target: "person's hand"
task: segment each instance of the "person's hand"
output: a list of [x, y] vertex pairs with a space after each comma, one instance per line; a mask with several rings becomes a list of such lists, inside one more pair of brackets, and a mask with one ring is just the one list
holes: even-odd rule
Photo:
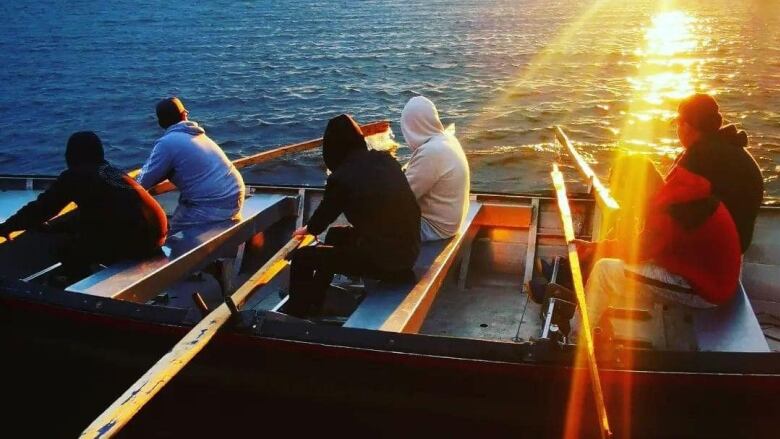
[[577, 239], [570, 241], [575, 245], [577, 249], [578, 257], [583, 261], [587, 261], [591, 259], [596, 250], [597, 244], [598, 243]]
[[294, 231], [292, 236], [295, 237], [302, 237], [307, 235], [308, 233], [307, 225], [299, 228]]

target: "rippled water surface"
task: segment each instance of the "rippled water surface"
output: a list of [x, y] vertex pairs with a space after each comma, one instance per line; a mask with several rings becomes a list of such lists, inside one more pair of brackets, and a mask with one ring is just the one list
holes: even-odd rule
[[[663, 168], [679, 150], [669, 121], [680, 97], [697, 90], [716, 93], [726, 118], [741, 125], [751, 135], [752, 151], [764, 171], [769, 195], [779, 196], [780, 102], [780, 2], [773, 0], [709, 1], [589, 0], [422, 0], [398, 1], [361, 0], [164, 2], [141, 1], [15, 1], [0, 2], [4, 22], [0, 30], [0, 173], [56, 173], [65, 165], [61, 154], [70, 132], [92, 128], [107, 142], [109, 159], [127, 169], [141, 164], [160, 131], [152, 110], [157, 99], [173, 93], [182, 96], [192, 115], [233, 158], [279, 145], [319, 136], [329, 118], [346, 111], [362, 121], [388, 118], [402, 143], [398, 121], [404, 102], [413, 95], [424, 94], [436, 102], [446, 123], [454, 123], [472, 164], [474, 189], [512, 192], [548, 189], [550, 162], [560, 158], [549, 128], [561, 123], [600, 173], [605, 173], [616, 150], [644, 151]], [[321, 185], [324, 173], [318, 155], [312, 152], [246, 171], [247, 180], [256, 182]], [[400, 159], [408, 157], [408, 150], [400, 148]]]

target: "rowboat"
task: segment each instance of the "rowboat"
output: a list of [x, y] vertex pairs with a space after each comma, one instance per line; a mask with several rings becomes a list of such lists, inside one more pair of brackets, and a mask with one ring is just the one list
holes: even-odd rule
[[[31, 230], [0, 246], [0, 316], [5, 376], [3, 429], [28, 436], [74, 437], [177, 342], [219, 306], [227, 304], [231, 310], [229, 321], [200, 353], [132, 418], [121, 433], [127, 437], [200, 437], [274, 432], [339, 435], [507, 434], [543, 437], [599, 437], [599, 404], [588, 396], [588, 380], [576, 346], [566, 342], [557, 329], [564, 300], [553, 298], [539, 304], [529, 299], [528, 284], [537, 275], [535, 260], [551, 261], [568, 253], [564, 225], [555, 193], [472, 193], [468, 220], [457, 237], [423, 248], [414, 285], [384, 285], [371, 280], [340, 279], [344, 286], [329, 291], [324, 318], [313, 322], [284, 316], [289, 267], [276, 255], [322, 199], [322, 188], [249, 184], [243, 221], [170, 237], [162, 255], [147, 261], [128, 261], [105, 268], [65, 289], [51, 287], [47, 280], [57, 271], [54, 236]], [[704, 315], [656, 306], [643, 309], [613, 310], [613, 319], [633, 328], [626, 337], [595, 351], [603, 399], [614, 437], [769, 437], [780, 414], [780, 355], [773, 325], [780, 325], [780, 208], [762, 206], [752, 247], [745, 253], [739, 298], [725, 310]], [[567, 195], [574, 234], [583, 240], [598, 237], [606, 190], [599, 182], [593, 191]], [[0, 175], [0, 219], [5, 218], [51, 183], [51, 176]], [[163, 191], [157, 198], [169, 213], [175, 206], [175, 193]], [[576, 159], [564, 172], [579, 168], [592, 183], [597, 181]], [[247, 293], [237, 302], [231, 294], [239, 284]], [[557, 138], [569, 149], [571, 145], [561, 130]], [[317, 147], [313, 141], [288, 153]]]

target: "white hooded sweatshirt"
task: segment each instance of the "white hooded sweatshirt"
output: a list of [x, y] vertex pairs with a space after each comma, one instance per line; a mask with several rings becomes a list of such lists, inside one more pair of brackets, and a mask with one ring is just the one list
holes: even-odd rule
[[406, 171], [406, 176], [420, 206], [422, 215], [423, 240], [431, 240], [449, 238], [457, 233], [467, 213], [470, 187], [470, 175], [468, 163], [464, 152], [458, 140], [452, 135], [446, 133], [433, 103], [425, 97], [418, 96], [409, 100], [401, 114], [401, 127], [405, 140], [413, 152]]

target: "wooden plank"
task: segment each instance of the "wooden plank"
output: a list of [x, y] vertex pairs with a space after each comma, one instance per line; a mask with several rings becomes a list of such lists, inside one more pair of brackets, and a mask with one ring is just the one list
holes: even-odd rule
[[600, 425], [601, 438], [611, 438], [611, 433], [599, 375], [591, 329], [585, 298], [583, 280], [576, 246], [573, 242], [575, 238], [570, 209], [563, 176], [555, 163], [551, 174], [554, 185], [568, 249], [568, 254], [578, 307], [581, 317], [581, 323], [580, 338], [585, 341], [588, 367]]
[[[319, 146], [323, 138], [319, 138], [297, 143], [283, 146], [247, 157], [241, 158], [233, 161], [234, 166], [239, 169], [268, 161], [284, 155], [313, 149]], [[375, 121], [360, 126], [363, 133], [366, 137], [379, 134], [389, 130], [390, 126], [388, 121]], [[177, 188], [168, 180], [164, 180], [148, 190], [151, 195], [158, 195], [173, 191]], [[61, 216], [73, 210], [77, 207], [74, 203], [70, 203], [59, 213], [55, 217]], [[126, 174], [134, 179], [140, 174], [141, 168], [130, 171]], [[25, 231], [18, 231], [11, 235], [12, 239]], [[0, 245], [6, 241], [5, 237], [0, 237]]]
[[463, 249], [458, 278], [458, 288], [465, 289], [470, 265], [471, 261], [471, 256], [474, 239], [478, 231], [475, 231], [475, 233], [469, 234], [462, 245]]
[[171, 284], [212, 262], [227, 249], [234, 249], [255, 235], [284, 218], [289, 218], [295, 215], [296, 203], [293, 197], [275, 194], [257, 194], [247, 198], [242, 210], [242, 221], [193, 227], [182, 232], [182, 236], [169, 237], [164, 248], [169, 253], [139, 261], [127, 260], [112, 265], [66, 288], [67, 291], [143, 303]]
[[466, 219], [459, 232], [448, 244], [435, 260], [432, 266], [380, 328], [380, 330], [393, 332], [416, 333], [422, 325], [425, 317], [457, 253], [465, 239], [471, 224], [481, 209], [481, 204], [472, 200]]
[[[144, 405], [148, 402], [205, 347], [223, 325], [227, 322], [231, 315], [227, 304], [223, 303], [208, 315], [135, 383], [110, 406], [81, 433], [80, 438], [95, 438], [112, 437], [121, 430]], [[265, 284], [287, 265], [286, 256], [300, 245], [308, 245], [315, 238], [309, 235], [304, 238], [293, 238], [230, 297], [237, 307], [243, 304], [257, 288]]]
[[531, 219], [529, 227], [524, 271], [523, 288], [527, 294], [531, 293], [527, 290], [532, 277], [536, 254], [536, 247], [538, 227], [539, 211], [540, 201], [537, 197], [532, 200], [532, 207]]
[[529, 227], [533, 213], [531, 206], [525, 205], [517, 205], [494, 203], [482, 203], [482, 207], [479, 214], [473, 221], [474, 225], [494, 227], [519, 228], [525, 228]]

